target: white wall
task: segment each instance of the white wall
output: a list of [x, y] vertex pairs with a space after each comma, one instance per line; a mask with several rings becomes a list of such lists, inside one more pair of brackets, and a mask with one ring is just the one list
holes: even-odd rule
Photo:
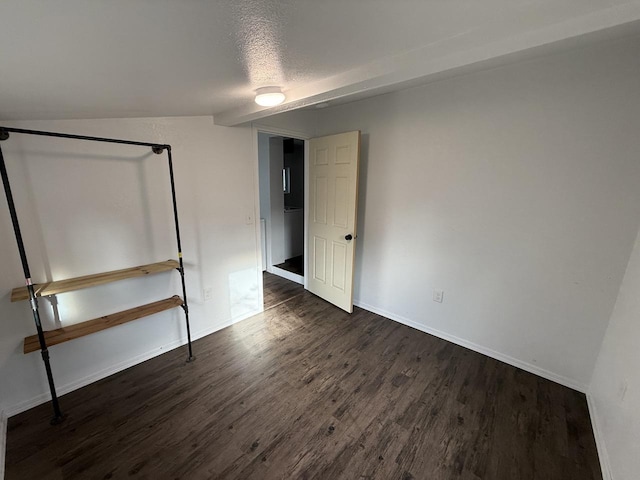
[[270, 131], [277, 134], [297, 138], [307, 138], [316, 134], [318, 114], [319, 110], [315, 109], [309, 110], [301, 110], [291, 111], [261, 119], [253, 124], [256, 128], [264, 127], [264, 131]]
[[[359, 129], [363, 133], [355, 297], [360, 305], [473, 348], [581, 390], [586, 390], [640, 222], [640, 134], [638, 38], [551, 56], [322, 110], [317, 133], [326, 134]], [[433, 288], [444, 289], [444, 304], [431, 301]]]
[[597, 428], [601, 461], [610, 469], [611, 477], [616, 480], [629, 480], [637, 478], [640, 467], [640, 413], [637, 408], [640, 403], [640, 231], [635, 245], [602, 346], [595, 369], [591, 385], [590, 404], [592, 416]]
[[269, 139], [271, 135], [264, 133], [258, 133], [258, 166], [259, 188], [259, 201], [260, 217], [266, 219], [270, 216], [270, 182], [269, 159]]
[[[166, 158], [151, 154], [147, 148], [14, 135], [2, 145], [10, 175], [34, 280], [55, 279], [117, 269], [177, 257]], [[255, 223], [247, 224], [246, 217], [256, 218], [254, 137], [251, 127], [230, 128], [214, 126], [211, 117], [124, 119], [69, 121], [17, 122], [11, 126], [172, 144], [192, 331], [194, 339], [260, 310], [258, 248]], [[61, 393], [168, 349], [185, 340], [184, 318], [180, 309], [175, 309], [50, 348], [55, 381]], [[0, 203], [0, 256], [3, 274], [0, 278], [0, 404], [10, 415], [46, 399], [48, 391], [40, 354], [22, 355], [22, 338], [36, 332], [27, 302], [9, 303], [10, 290], [25, 282], [4, 196]], [[62, 324], [74, 323], [181, 293], [176, 271], [145, 278], [134, 279], [58, 296]], [[51, 306], [43, 298], [40, 303], [44, 324], [52, 325]], [[202, 303], [202, 288], [213, 287], [213, 301]]]
[[7, 424], [7, 418], [3, 410], [0, 410], [0, 479], [4, 479], [5, 467], [6, 442]]

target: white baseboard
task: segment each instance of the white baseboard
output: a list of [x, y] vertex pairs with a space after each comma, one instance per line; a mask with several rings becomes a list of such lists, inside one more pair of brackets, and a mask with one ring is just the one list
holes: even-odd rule
[[5, 469], [6, 440], [7, 428], [7, 416], [3, 409], [0, 413], [0, 479], [4, 479]]
[[395, 314], [365, 303], [358, 300], [354, 300], [354, 305], [408, 326], [461, 346], [503, 362], [565, 386], [583, 393], [587, 393], [587, 386], [581, 383], [547, 370], [486, 347], [452, 335], [424, 325], [415, 321]]
[[302, 276], [277, 267], [273, 266], [267, 269], [268, 272], [284, 278], [302, 285], [304, 285], [304, 277]]
[[[172, 350], [186, 344], [187, 340], [186, 337], [171, 342], [160, 347], [118, 363], [90, 375], [58, 387], [57, 389], [58, 397], [66, 394], [102, 379], [133, 366]], [[49, 391], [7, 408], [5, 416], [10, 417], [51, 400], [51, 396]], [[192, 333], [192, 339], [193, 341], [216, 332], [241, 321], [249, 318], [261, 312], [261, 310], [248, 313], [215, 326], [206, 328]]]
[[593, 431], [601, 467], [603, 480], [613, 480], [610, 465], [610, 461], [600, 425], [595, 402], [591, 394], [587, 392], [586, 397]]

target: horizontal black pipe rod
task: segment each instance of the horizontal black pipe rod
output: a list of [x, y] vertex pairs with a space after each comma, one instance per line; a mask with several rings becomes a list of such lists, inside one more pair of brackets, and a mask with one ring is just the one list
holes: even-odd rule
[[151, 147], [164, 149], [169, 147], [169, 145], [152, 143], [140, 142], [118, 139], [108, 138], [77, 135], [43, 131], [31, 130], [0, 126], [0, 131], [4, 131], [12, 133], [43, 136], [61, 138], [65, 138], [83, 140], [99, 142], [131, 145]]

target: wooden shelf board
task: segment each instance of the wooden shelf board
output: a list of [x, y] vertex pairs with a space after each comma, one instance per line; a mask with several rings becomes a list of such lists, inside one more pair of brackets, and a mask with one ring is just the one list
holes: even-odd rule
[[[44, 332], [46, 342], [48, 346], [56, 345], [103, 330], [182, 305], [183, 301], [181, 297], [176, 295], [166, 299], [87, 321], [58, 329]], [[24, 352], [25, 354], [39, 350], [40, 346], [37, 334], [25, 338], [24, 343]]]
[[[139, 277], [171, 270], [179, 267], [179, 263], [174, 260], [167, 260], [167, 261], [138, 266], [130, 268], [56, 281], [38, 284], [34, 284], [34, 289], [37, 296], [47, 296], [86, 288], [135, 277]], [[28, 287], [24, 286], [13, 289], [11, 296], [11, 302], [15, 302], [29, 299]]]

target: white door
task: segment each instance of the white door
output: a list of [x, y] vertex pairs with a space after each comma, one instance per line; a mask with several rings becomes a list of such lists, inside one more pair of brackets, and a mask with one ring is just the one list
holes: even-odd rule
[[353, 311], [353, 280], [356, 239], [358, 172], [360, 131], [355, 131], [334, 135], [311, 139], [309, 143], [309, 206], [308, 229], [308, 290], [322, 298], [350, 313]]

